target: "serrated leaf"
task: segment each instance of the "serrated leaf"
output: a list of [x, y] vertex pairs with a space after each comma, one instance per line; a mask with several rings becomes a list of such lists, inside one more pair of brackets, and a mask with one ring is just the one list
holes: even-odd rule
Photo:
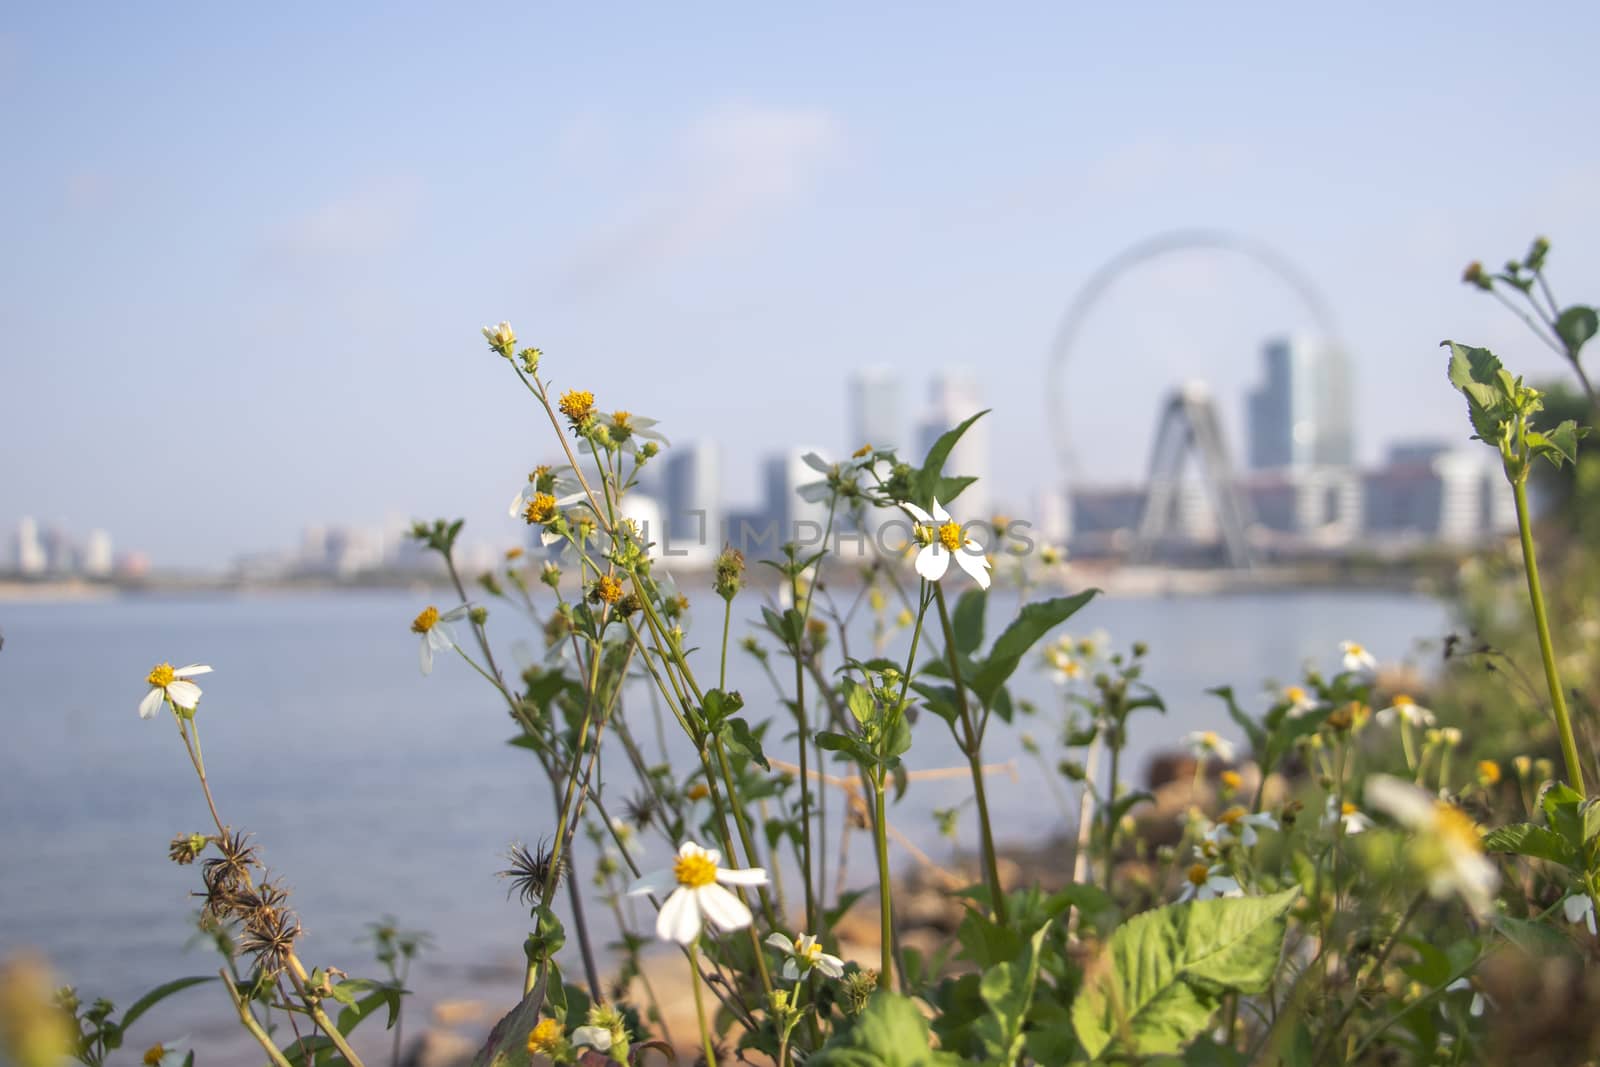
[[1459, 345], [1452, 341], [1444, 341], [1451, 352], [1448, 370], [1449, 382], [1467, 398], [1470, 419], [1476, 437], [1493, 445], [1499, 438], [1500, 420], [1497, 413], [1503, 399], [1500, 378], [1502, 367], [1499, 360], [1487, 349]]
[[1553, 862], [1563, 865], [1571, 865], [1574, 861], [1576, 853], [1572, 845], [1559, 834], [1546, 827], [1528, 823], [1522, 823], [1500, 827], [1490, 831], [1483, 836], [1483, 846], [1486, 851], [1521, 855]]
[[953, 1067], [963, 1061], [953, 1053], [932, 1049], [927, 1021], [910, 998], [880, 990], [873, 994], [867, 1006], [848, 1028], [835, 1033], [806, 1063], [818, 1067]]
[[549, 971], [545, 969], [534, 986], [515, 1007], [496, 1023], [484, 1044], [474, 1056], [470, 1067], [527, 1067], [532, 1061], [527, 1048], [528, 1035], [538, 1023], [545, 1003], [545, 992], [550, 978]]
[[[1577, 460], [1578, 443], [1580, 436], [1580, 432], [1575, 421], [1570, 419], [1562, 422], [1545, 435], [1549, 447], [1565, 462], [1575, 464]], [[1553, 459], [1551, 460], [1559, 467], [1560, 463]]]
[[1136, 1056], [1176, 1052], [1205, 1029], [1224, 990], [1256, 995], [1266, 989], [1278, 965], [1285, 928], [1285, 915], [1300, 893], [1296, 888], [1270, 896], [1229, 898], [1161, 907], [1132, 918], [1112, 935], [1073, 1006], [1073, 1025], [1088, 1056], [1097, 1057], [1115, 1042], [1121, 1051]]
[[1054, 598], [1025, 605], [1012, 622], [996, 639], [993, 646], [980, 665], [970, 687], [985, 707], [989, 706], [998, 690], [1012, 675], [1029, 649], [1049, 631], [1064, 622], [1089, 602], [1101, 590], [1092, 588], [1075, 595]]
[[873, 718], [876, 705], [870, 690], [847, 678], [843, 683], [848, 708], [858, 723], [865, 724]]
[[759, 739], [744, 719], [735, 717], [726, 721], [721, 729], [721, 737], [729, 746], [739, 751], [766, 770], [771, 771], [770, 764], [765, 756]]
[[1046, 923], [1038, 928], [1016, 959], [995, 965], [984, 972], [979, 982], [979, 992], [990, 1012], [975, 1027], [993, 1062], [1014, 1064], [1023, 1047], [1023, 1024], [1036, 987], [1040, 963], [1041, 946], [1050, 926]]

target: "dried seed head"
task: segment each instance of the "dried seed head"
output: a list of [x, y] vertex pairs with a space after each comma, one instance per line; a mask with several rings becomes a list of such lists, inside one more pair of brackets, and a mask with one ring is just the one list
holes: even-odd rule
[[515, 894], [527, 905], [531, 907], [541, 898], [547, 884], [554, 886], [566, 873], [565, 858], [555, 861], [555, 868], [552, 872], [552, 853], [542, 841], [536, 851], [520, 843], [513, 843], [507, 853], [509, 868], [498, 872], [498, 876], [510, 880], [509, 896]]
[[169, 859], [179, 865], [188, 865], [193, 863], [204, 850], [209, 842], [209, 838], [199, 832], [175, 837], [169, 844]]

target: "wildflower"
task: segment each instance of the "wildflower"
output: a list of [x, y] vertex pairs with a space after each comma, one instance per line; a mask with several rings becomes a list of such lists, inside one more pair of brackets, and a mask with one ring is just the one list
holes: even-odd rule
[[507, 358], [511, 358], [517, 339], [509, 323], [501, 320], [497, 325], [482, 327], [482, 333], [491, 348]]
[[622, 1014], [612, 1007], [593, 1003], [589, 1009], [585, 1025], [575, 1029], [570, 1037], [573, 1045], [591, 1047], [620, 1063], [629, 1063], [629, 1049], [631, 1037]]
[[937, 582], [943, 578], [952, 557], [985, 590], [990, 585], [989, 564], [980, 545], [965, 535], [960, 525], [956, 523], [935, 498], [930, 513], [910, 503], [902, 505], [917, 520], [916, 541], [921, 547], [915, 558], [915, 570], [925, 580]]
[[1593, 900], [1588, 894], [1575, 892], [1567, 896], [1563, 902], [1563, 912], [1568, 922], [1575, 924], [1582, 923], [1587, 927], [1591, 935], [1597, 935], [1597, 926]]
[[705, 799], [709, 796], [709, 789], [706, 784], [697, 782], [689, 786], [685, 792], [686, 798], [691, 801], [697, 801]]
[[1093, 661], [1103, 655], [1110, 642], [1110, 635], [1103, 629], [1098, 629], [1088, 636], [1076, 640], [1076, 652], [1081, 659]]
[[1232, 743], [1222, 738], [1215, 731], [1195, 731], [1186, 735], [1182, 740], [1197, 760], [1202, 760], [1211, 755], [1225, 762], [1233, 760], [1236, 750]]
[[1438, 899], [1458, 893], [1471, 910], [1481, 916], [1490, 912], [1500, 878], [1494, 864], [1484, 857], [1480, 835], [1470, 817], [1453, 805], [1439, 800], [1423, 789], [1387, 775], [1375, 775], [1368, 779], [1366, 787], [1367, 800], [1416, 834], [1416, 843], [1409, 853], [1428, 880], [1430, 893]]
[[1492, 289], [1493, 285], [1492, 279], [1487, 275], [1481, 262], [1473, 261], [1463, 270], [1462, 282], [1477, 287], [1486, 291]]
[[1477, 763], [1477, 776], [1479, 784], [1485, 788], [1492, 788], [1500, 783], [1502, 776], [1501, 766], [1494, 760], [1482, 760]]
[[192, 864], [201, 854], [210, 842], [208, 837], [199, 833], [176, 836], [169, 844], [169, 859], [179, 865]]
[[192, 712], [196, 708], [202, 690], [189, 679], [213, 671], [210, 666], [194, 664], [176, 669], [164, 662], [153, 668], [149, 673], [146, 680], [151, 689], [140, 702], [138, 710], [141, 718], [148, 719], [155, 715], [165, 700], [176, 709]]
[[1346, 672], [1371, 672], [1376, 671], [1377, 663], [1374, 657], [1359, 643], [1347, 640], [1340, 643], [1340, 648], [1343, 658], [1343, 667]]
[[468, 609], [466, 605], [459, 606], [441, 615], [437, 608], [430, 605], [418, 615], [411, 625], [412, 632], [421, 636], [420, 659], [421, 670], [424, 675], [431, 673], [434, 653], [457, 647], [446, 624], [465, 617]]
[[514, 546], [505, 550], [505, 559], [509, 564], [524, 557], [525, 551], [521, 546]]
[[1203, 863], [1195, 863], [1185, 870], [1185, 885], [1177, 900], [1181, 903], [1192, 900], [1201, 901], [1219, 897], [1235, 897], [1243, 895], [1243, 891], [1236, 879], [1226, 874], [1222, 866], [1208, 866]]
[[1475, 989], [1466, 977], [1462, 977], [1448, 984], [1445, 988], [1445, 992], [1454, 992], [1471, 990], [1473, 994], [1469, 1004], [1469, 1014], [1474, 1017], [1481, 1017], [1485, 1008], [1486, 1000], [1483, 994]]
[[1228, 808], [1219, 815], [1216, 822], [1208, 828], [1204, 835], [1205, 840], [1222, 845], [1225, 835], [1234, 838], [1245, 848], [1253, 847], [1258, 839], [1257, 828], [1279, 830], [1278, 820], [1269, 813], [1250, 813], [1243, 807], [1235, 805]]
[[1040, 562], [1047, 567], [1052, 567], [1061, 563], [1065, 560], [1067, 553], [1065, 549], [1054, 545], [1045, 545], [1040, 547]]
[[725, 547], [715, 560], [713, 588], [717, 595], [725, 600], [732, 600], [742, 586], [745, 561], [742, 553], [731, 547]]
[[1414, 699], [1407, 694], [1401, 693], [1393, 697], [1389, 706], [1379, 711], [1376, 716], [1377, 720], [1384, 725], [1390, 725], [1398, 718], [1403, 720], [1412, 727], [1433, 727], [1437, 720], [1430, 710], [1416, 703]]
[[1243, 786], [1243, 777], [1237, 770], [1226, 770], [1221, 773], [1220, 778], [1221, 783], [1227, 792], [1236, 794]]
[[720, 867], [721, 852], [702, 848], [693, 842], [684, 842], [671, 869], [643, 878], [630, 889], [630, 895], [660, 892], [669, 887], [675, 887], [662, 905], [656, 924], [658, 938], [688, 946], [698, 938], [706, 921], [722, 932], [743, 928], [752, 922], [751, 910], [727, 886], [764, 886], [768, 879], [764, 868], [726, 869]]
[[813, 969], [830, 978], [837, 979], [844, 975], [843, 962], [839, 957], [824, 953], [816, 937], [809, 934], [801, 934], [791, 940], [783, 934], [775, 932], [768, 937], [766, 943], [786, 954], [789, 958], [785, 961], [781, 976], [790, 981], [797, 981]]
[[142, 1056], [141, 1061], [144, 1067], [176, 1067], [187, 1058], [186, 1052], [179, 1047], [184, 1039], [158, 1043], [146, 1049]]
[[589, 598], [593, 601], [615, 604], [622, 598], [624, 590], [621, 582], [615, 577], [609, 574], [600, 576], [591, 587]]
[[596, 421], [607, 429], [610, 439], [625, 451], [633, 452], [636, 448], [636, 440], [669, 444], [666, 438], [654, 428], [659, 420], [636, 415], [624, 410], [618, 410], [611, 414], [599, 416]]
[[1322, 824], [1329, 827], [1342, 822], [1345, 835], [1355, 835], [1371, 828], [1373, 823], [1370, 817], [1361, 812], [1356, 805], [1348, 801], [1340, 802], [1335, 796], [1329, 795]]
[[574, 430], [580, 430], [593, 418], [595, 406], [595, 398], [593, 392], [586, 390], [569, 390], [561, 395], [558, 405], [559, 409], [569, 420]]
[[566, 856], [556, 859], [543, 842], [534, 850], [521, 843], [513, 843], [506, 854], [510, 867], [497, 873], [509, 880], [508, 896], [515, 894], [526, 904], [531, 906], [542, 897], [547, 884], [556, 885], [567, 872]]
[[841, 990], [847, 1014], [855, 1015], [863, 1011], [879, 983], [879, 976], [876, 970], [864, 969], [851, 973], [844, 979]]
[[1319, 706], [1319, 702], [1309, 694], [1305, 688], [1297, 685], [1292, 685], [1282, 689], [1282, 699], [1288, 706], [1288, 714], [1290, 718], [1299, 718], [1315, 710]]
[[529, 1055], [542, 1055], [554, 1060], [562, 1060], [567, 1058], [568, 1046], [561, 1023], [553, 1018], [544, 1018], [529, 1033], [526, 1046]]

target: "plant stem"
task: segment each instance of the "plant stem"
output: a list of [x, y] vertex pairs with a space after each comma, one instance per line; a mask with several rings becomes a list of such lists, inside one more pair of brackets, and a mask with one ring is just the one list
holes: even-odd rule
[[701, 986], [702, 982], [699, 964], [699, 948], [697, 942], [689, 946], [688, 952], [691, 969], [691, 983], [693, 991], [697, 1018], [706, 1064], [711, 1067], [717, 1064], [717, 1060], [706, 1021]]
[[998, 871], [998, 865], [986, 794], [981, 756], [981, 742], [974, 727], [960, 670], [958, 650], [941, 583], [933, 583], [934, 595], [938, 609], [952, 681], [957, 695], [958, 710], [965, 737], [962, 747], [968, 758], [974, 787], [983, 857], [994, 917], [1001, 924], [1006, 923], [1006, 905]]
[[1525, 571], [1532, 610], [1534, 614], [1546, 679], [1558, 728], [1562, 750], [1571, 784], [1578, 793], [1586, 796], [1580, 760], [1572, 725], [1556, 663], [1536, 557], [1524, 476], [1512, 480]]
[[893, 925], [892, 921], [891, 880], [888, 852], [884, 773], [880, 766], [873, 775], [874, 803], [874, 829], [880, 887], [880, 980], [883, 988], [891, 988], [894, 980]]
[[1119, 736], [1117, 743], [1109, 745], [1110, 753], [1109, 780], [1107, 790], [1104, 874], [1105, 888], [1109, 893], [1113, 887], [1116, 822], [1114, 814], [1120, 765], [1121, 740]]
[[262, 1047], [275, 1067], [292, 1067], [288, 1060], [282, 1055], [269, 1035], [263, 1029], [250, 1010], [248, 1005], [235, 986], [226, 968], [222, 968], [218, 973], [239, 1016], [240, 1022]]

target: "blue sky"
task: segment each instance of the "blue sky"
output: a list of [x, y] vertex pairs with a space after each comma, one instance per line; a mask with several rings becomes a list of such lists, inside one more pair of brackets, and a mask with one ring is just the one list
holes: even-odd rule
[[[1556, 367], [1497, 307], [1455, 282], [1468, 259], [1500, 260], [1547, 232], [1560, 297], [1595, 301], [1600, 282], [1591, 55], [1600, 15], [1592, 5], [1343, 5], [1316, 12], [1295, 5], [807, 5], [805, 11], [711, 4], [634, 10], [520, 5], [275, 5], [270, 19], [231, 5], [61, 4], [0, 15], [0, 218], [6, 237], [0, 272], [0, 524], [28, 513], [81, 531], [100, 525], [165, 565], [222, 564], [236, 551], [288, 545], [306, 521], [377, 522], [387, 515], [463, 514], [484, 537], [510, 539], [503, 503], [551, 444], [513, 379], [483, 348], [477, 327], [504, 317], [542, 348], [556, 385], [592, 387], [603, 403], [660, 417], [669, 436], [719, 438], [733, 495], [753, 495], [758, 454], [794, 440], [847, 448], [842, 385], [852, 366], [882, 363], [903, 372], [912, 409], [940, 367], [975, 368], [994, 407], [995, 496], [1019, 502], [1052, 473], [1042, 369], [1065, 304], [1097, 265], [1131, 243], [1174, 226], [1217, 226], [1272, 244], [1319, 282], [1353, 356], [1363, 453], [1392, 437], [1464, 433], [1435, 345], [1445, 335], [1492, 345], [1530, 374]], [[1308, 324], [1292, 293], [1248, 261], [1192, 253], [1126, 275], [1088, 321], [1062, 399], [1085, 470], [1111, 480], [1140, 470], [1163, 387], [1206, 377], [1229, 403], [1253, 377], [1261, 337]]]

